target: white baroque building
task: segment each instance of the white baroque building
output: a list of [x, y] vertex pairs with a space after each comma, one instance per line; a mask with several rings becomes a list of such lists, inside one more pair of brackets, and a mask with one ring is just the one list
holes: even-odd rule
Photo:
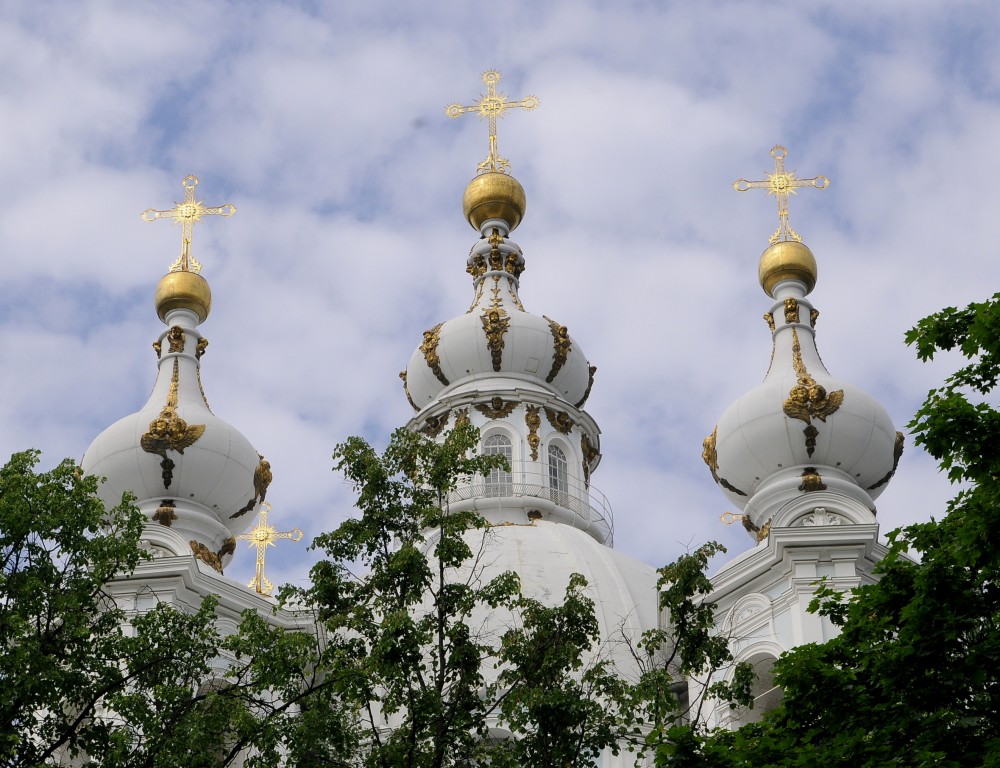
[[[477, 236], [465, 264], [473, 291], [469, 308], [425, 331], [400, 378], [414, 412], [408, 428], [435, 438], [457, 423], [469, 421], [481, 430], [483, 453], [505, 455], [510, 466], [461, 487], [451, 499], [452, 507], [475, 510], [491, 524], [491, 569], [517, 571], [527, 595], [558, 600], [573, 572], [585, 576], [597, 605], [602, 633], [624, 674], [632, 673], [630, 653], [615, 651], [614, 640], [634, 640], [664, 620], [658, 609], [655, 569], [613, 550], [614, 526], [609, 504], [590, 482], [601, 460], [600, 428], [584, 408], [597, 371], [564, 325], [524, 308], [517, 292], [526, 260], [511, 235], [526, 211], [525, 191], [510, 174], [490, 170], [475, 177], [464, 192], [464, 211]], [[827, 373], [815, 345], [817, 312], [808, 297], [816, 282], [816, 261], [808, 248], [792, 239], [769, 246], [761, 258], [760, 280], [772, 303], [764, 306], [774, 343], [771, 367], [764, 382], [731, 405], [705, 440], [702, 457], [725, 496], [738, 507], [750, 538], [748, 549], [722, 566], [713, 579], [719, 631], [730, 636], [738, 659], [754, 662], [760, 673], [758, 709], [738, 713], [708, 701], [703, 709], [710, 724], [736, 724], [756, 716], [779, 696], [770, 683], [769, 666], [779, 654], [799, 644], [829, 638], [834, 628], [806, 609], [820, 577], [843, 589], [867, 582], [884, 549], [878, 543], [874, 501], [892, 476], [903, 445], [884, 409], [867, 394]], [[131, 580], [114, 585], [117, 599], [139, 612], [154, 599], [193, 607], [207, 594], [220, 594], [219, 622], [234, 627], [241, 610], [253, 607], [283, 626], [306, 626], [288, 612], [272, 613], [271, 601], [222, 575], [237, 542], [265, 501], [270, 466], [237, 429], [212, 414], [201, 381], [201, 360], [208, 344], [199, 330], [212, 305], [208, 283], [192, 269], [180, 268], [159, 281], [155, 309], [164, 326], [156, 343], [158, 377], [147, 405], [104, 430], [85, 453], [84, 471], [109, 478], [100, 493], [111, 504], [129, 489], [148, 519], [143, 538], [155, 559], [140, 565]], [[603, 765], [626, 765], [629, 758], [606, 756]]]

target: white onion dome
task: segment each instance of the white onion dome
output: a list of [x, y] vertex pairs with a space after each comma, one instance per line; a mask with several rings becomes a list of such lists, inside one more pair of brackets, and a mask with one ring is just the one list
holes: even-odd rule
[[473, 280], [474, 296], [471, 308], [463, 315], [437, 325], [423, 333], [423, 341], [414, 352], [403, 375], [408, 398], [417, 411], [455, 387], [476, 379], [502, 377], [531, 382], [579, 407], [588, 399], [594, 373], [578, 343], [570, 336], [567, 328], [553, 319], [526, 312], [518, 296], [519, 279], [526, 266], [521, 248], [507, 237], [520, 221], [525, 209], [524, 190], [515, 178], [503, 173], [491, 172], [478, 175], [467, 187], [463, 201], [465, 216], [482, 237], [471, 249], [466, 268]]
[[197, 327], [208, 315], [212, 296], [207, 283], [200, 275], [187, 271], [167, 273], [156, 290], [156, 310], [166, 327], [153, 345], [158, 357], [158, 374], [150, 398], [139, 411], [123, 418], [102, 432], [88, 448], [82, 462], [84, 472], [106, 478], [99, 488], [100, 497], [108, 506], [119, 503], [124, 492], [134, 493], [140, 508], [156, 525], [148, 525], [143, 537], [171, 554], [200, 553], [199, 558], [220, 570], [231, 557], [236, 542], [230, 538], [248, 528], [270, 480], [269, 465], [238, 430], [211, 412], [200, 380], [200, 362], [208, 343]]
[[704, 440], [703, 457], [717, 483], [731, 502], [746, 513], [750, 530], [766, 529], [767, 524], [790, 524], [773, 517], [790, 499], [811, 494], [837, 494], [853, 500], [852, 505], [874, 513], [874, 501], [886, 487], [902, 453], [903, 435], [896, 431], [886, 410], [865, 391], [831, 376], [820, 358], [814, 338], [818, 312], [806, 298], [816, 281], [816, 261], [807, 247], [798, 242], [786, 241], [770, 246], [760, 259], [760, 282], [766, 293], [776, 301], [764, 316], [773, 334], [772, 362], [763, 382], [726, 409], [712, 434]]

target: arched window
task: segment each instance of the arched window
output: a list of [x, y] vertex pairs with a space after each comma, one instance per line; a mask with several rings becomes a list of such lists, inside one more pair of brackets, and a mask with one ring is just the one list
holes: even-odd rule
[[565, 453], [561, 448], [555, 445], [550, 445], [548, 449], [548, 470], [550, 499], [561, 506], [567, 506], [569, 501], [568, 474], [568, 465]]
[[759, 722], [765, 713], [776, 707], [781, 701], [783, 697], [782, 689], [775, 684], [773, 670], [774, 658], [768, 655], [761, 655], [750, 659], [756, 678], [751, 690], [753, 697], [753, 709], [739, 707], [734, 719], [736, 727], [751, 723]]
[[[485, 479], [485, 491], [487, 496], [510, 496], [513, 492], [512, 476], [510, 472], [500, 468], [493, 468]], [[512, 442], [505, 434], [492, 434], [484, 440], [483, 455], [503, 455], [510, 466], [513, 460], [513, 453]]]

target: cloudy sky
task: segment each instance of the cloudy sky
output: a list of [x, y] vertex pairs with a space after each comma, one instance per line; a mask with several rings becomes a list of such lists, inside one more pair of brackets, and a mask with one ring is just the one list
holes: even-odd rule
[[[202, 378], [215, 414], [235, 424], [273, 464], [272, 521], [316, 535], [351, 514], [351, 489], [330, 468], [334, 444], [356, 433], [379, 445], [412, 414], [397, 377], [426, 328], [465, 311], [472, 295], [464, 260], [477, 235], [461, 217], [461, 193], [487, 149], [487, 127], [475, 117], [447, 120], [444, 105], [473, 102], [483, 91], [481, 72], [498, 68], [507, 97], [538, 96], [538, 111], [509, 113], [499, 126], [500, 148], [527, 191], [528, 215], [513, 236], [528, 260], [520, 295], [527, 309], [564, 323], [599, 370], [588, 410], [601, 426], [604, 459], [593, 480], [615, 507], [617, 549], [658, 566], [711, 537], [740, 552], [751, 545], [742, 530], [718, 522], [729, 506], [700, 459], [701, 442], [728, 404], [760, 382], [769, 361], [770, 337], [761, 315], [771, 305], [756, 281], [757, 260], [777, 222], [774, 198], [732, 191], [734, 178], [763, 179], [775, 143], [789, 147], [787, 168], [833, 181], [826, 191], [806, 190], [791, 200], [791, 221], [818, 258], [819, 348], [831, 373], [876, 395], [901, 430], [948, 364], [921, 365], [903, 342], [904, 331], [935, 309], [986, 298], [1000, 287], [1000, 9], [995, 2], [838, 2], [508, 0], [504, 2], [137, 2], [6, 0], [0, 6], [0, 172], [8, 192], [0, 213], [0, 453], [39, 447], [48, 466], [66, 455], [78, 459], [102, 429], [145, 404], [155, 376], [153, 289], [179, 251], [179, 229], [139, 219], [144, 208], [171, 208], [188, 173], [200, 177], [199, 200], [237, 205], [237, 215], [197, 226], [193, 249], [214, 292]], [[883, 530], [941, 513], [952, 489], [910, 440], [897, 475], [878, 503]], [[304, 580], [312, 554], [287, 542], [269, 556], [269, 574], [275, 582]], [[244, 581], [253, 573], [253, 554], [242, 550], [227, 573]]]

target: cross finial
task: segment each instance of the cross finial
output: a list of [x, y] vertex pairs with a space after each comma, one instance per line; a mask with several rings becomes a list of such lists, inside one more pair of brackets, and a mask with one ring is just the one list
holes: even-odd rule
[[297, 528], [290, 531], [280, 532], [272, 525], [268, 524], [267, 517], [271, 507], [270, 503], [263, 501], [256, 524], [247, 532], [236, 537], [240, 540], [247, 540], [250, 547], [257, 547], [255, 577], [248, 583], [247, 587], [254, 587], [257, 593], [266, 596], [270, 595], [273, 589], [273, 584], [264, 576], [265, 553], [268, 546], [274, 546], [274, 542], [279, 539], [288, 539], [296, 542], [302, 540], [303, 532]]
[[509, 108], [522, 108], [528, 111], [539, 106], [539, 100], [532, 95], [516, 101], [508, 101], [504, 93], [497, 93], [496, 87], [502, 77], [498, 71], [492, 70], [483, 73], [482, 78], [487, 88], [486, 95], [480, 95], [479, 100], [471, 105], [465, 106], [456, 103], [447, 106], [445, 110], [448, 117], [456, 118], [465, 113], [476, 112], [482, 118], [487, 118], [489, 126], [489, 153], [485, 160], [478, 165], [476, 173], [494, 172], [509, 173], [509, 161], [499, 156], [497, 145], [497, 120]]
[[791, 226], [788, 221], [788, 194], [797, 194], [795, 188], [810, 186], [819, 189], [824, 189], [831, 183], [827, 177], [822, 176], [806, 179], [795, 178], [795, 171], [785, 171], [784, 159], [787, 155], [787, 148], [777, 145], [770, 150], [776, 164], [774, 174], [765, 174], [767, 178], [761, 181], [750, 181], [741, 178], [732, 183], [735, 190], [742, 192], [756, 188], [766, 189], [768, 195], [775, 195], [777, 199], [779, 223], [777, 228], [770, 238], [770, 243], [774, 244], [783, 239], [801, 242], [801, 237]]
[[197, 177], [190, 175], [183, 179], [182, 183], [185, 189], [184, 202], [175, 203], [174, 209], [162, 211], [149, 208], [140, 215], [145, 221], [150, 222], [160, 218], [170, 218], [182, 226], [182, 247], [181, 254], [175, 262], [171, 264], [169, 272], [188, 271], [199, 273], [202, 265], [191, 256], [191, 243], [193, 231], [193, 225], [205, 215], [221, 215], [227, 217], [236, 213], [236, 207], [230, 204], [207, 208], [202, 202], [195, 199], [195, 189], [199, 182]]

